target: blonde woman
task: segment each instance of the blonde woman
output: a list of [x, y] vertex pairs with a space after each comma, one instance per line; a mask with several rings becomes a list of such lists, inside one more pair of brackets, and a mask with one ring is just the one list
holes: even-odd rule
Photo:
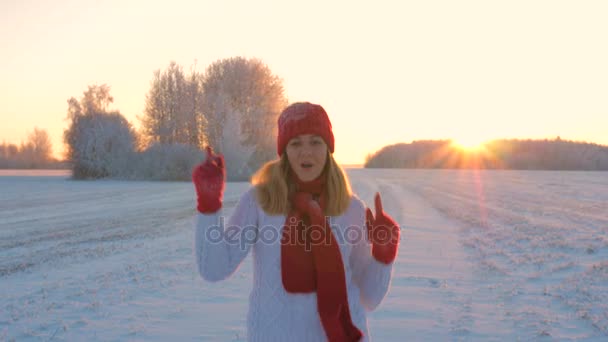
[[249, 341], [370, 341], [365, 312], [375, 309], [387, 293], [391, 278], [392, 264], [397, 254], [400, 230], [394, 220], [383, 211], [379, 193], [375, 196], [376, 216], [353, 194], [345, 173], [333, 158], [334, 138], [330, 121], [324, 109], [319, 105], [304, 102], [291, 104], [281, 114], [278, 121], [277, 159], [264, 165], [252, 178], [252, 187], [242, 195], [226, 226], [220, 216], [225, 182], [225, 170], [223, 156], [214, 154], [208, 147], [206, 161], [193, 170], [193, 180], [197, 193], [198, 214], [195, 237], [196, 260], [200, 274], [206, 281], [219, 281], [231, 276], [251, 250], [254, 264], [253, 288], [249, 298], [247, 333]]

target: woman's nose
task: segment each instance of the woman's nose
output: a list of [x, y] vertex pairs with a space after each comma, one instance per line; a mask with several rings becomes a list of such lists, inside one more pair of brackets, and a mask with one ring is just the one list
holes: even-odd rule
[[301, 155], [303, 155], [308, 156], [312, 154], [312, 146], [311, 146], [308, 144], [303, 144], [301, 150], [300, 149]]

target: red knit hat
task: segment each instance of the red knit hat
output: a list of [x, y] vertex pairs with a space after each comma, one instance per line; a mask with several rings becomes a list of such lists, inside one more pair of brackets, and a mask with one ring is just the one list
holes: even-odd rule
[[277, 151], [280, 157], [285, 150], [286, 145], [290, 140], [298, 135], [305, 134], [311, 134], [318, 135], [323, 138], [330, 152], [334, 153], [334, 138], [331, 123], [325, 110], [320, 105], [307, 102], [300, 102], [292, 104], [285, 108], [279, 117], [278, 122], [278, 128]]

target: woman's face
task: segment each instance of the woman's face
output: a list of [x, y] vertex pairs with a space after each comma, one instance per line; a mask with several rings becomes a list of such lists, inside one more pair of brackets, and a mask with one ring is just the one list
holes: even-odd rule
[[293, 170], [301, 181], [310, 181], [315, 179], [323, 172], [327, 158], [327, 146], [323, 139], [318, 135], [304, 134], [303, 135], [299, 135], [291, 139], [286, 146], [286, 152], [291, 169]]

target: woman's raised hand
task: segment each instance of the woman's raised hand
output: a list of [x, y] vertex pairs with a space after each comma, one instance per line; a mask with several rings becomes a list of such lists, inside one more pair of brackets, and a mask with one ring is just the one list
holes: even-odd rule
[[368, 239], [372, 245], [372, 254], [376, 260], [386, 264], [392, 263], [396, 259], [400, 236], [400, 229], [396, 222], [387, 214], [383, 210], [380, 194], [376, 192], [375, 199], [375, 203], [376, 215], [374, 216], [370, 208], [366, 208], [366, 223], [368, 234]]
[[197, 210], [202, 213], [208, 214], [217, 212], [222, 207], [223, 195], [225, 187], [226, 172], [224, 164], [224, 159], [222, 155], [214, 154], [211, 147], [207, 146], [206, 151], [206, 160], [195, 167], [192, 173], [192, 180], [195, 186], [197, 197]]

